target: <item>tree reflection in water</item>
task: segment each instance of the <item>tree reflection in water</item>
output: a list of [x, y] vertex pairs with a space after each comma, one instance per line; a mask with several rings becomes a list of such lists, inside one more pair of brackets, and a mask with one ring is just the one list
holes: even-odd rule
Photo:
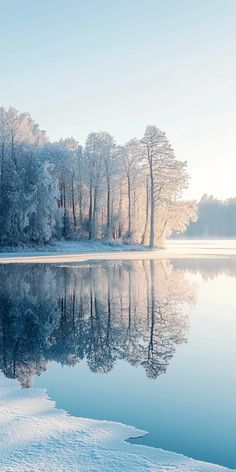
[[110, 371], [117, 360], [124, 359], [134, 367], [142, 366], [149, 378], [155, 378], [166, 371], [170, 360], [174, 354], [176, 345], [185, 342], [188, 325], [187, 307], [195, 302], [196, 287], [187, 280], [183, 271], [174, 269], [168, 261], [145, 260], [141, 261], [121, 261], [64, 266], [36, 265], [12, 265], [0, 267], [1, 284], [0, 289], [0, 368], [7, 377], [18, 379], [23, 387], [30, 387], [33, 375], [46, 370], [49, 361], [55, 361], [63, 365], [74, 365], [85, 358], [91, 371], [105, 373]]

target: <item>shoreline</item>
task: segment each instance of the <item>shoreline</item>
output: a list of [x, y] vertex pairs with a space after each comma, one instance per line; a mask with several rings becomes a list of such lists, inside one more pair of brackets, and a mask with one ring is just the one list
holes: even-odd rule
[[40, 264], [74, 263], [95, 260], [127, 260], [150, 259], [196, 259], [217, 258], [219, 259], [236, 258], [236, 240], [196, 240], [192, 241], [188, 240], [169, 240], [165, 248], [155, 249], [151, 250], [147, 247], [137, 246], [119, 245], [97, 242], [62, 242], [48, 248], [36, 250], [14, 251], [12, 252], [8, 251], [0, 253], [0, 264], [14, 264], [18, 263], [29, 264], [39, 263]]

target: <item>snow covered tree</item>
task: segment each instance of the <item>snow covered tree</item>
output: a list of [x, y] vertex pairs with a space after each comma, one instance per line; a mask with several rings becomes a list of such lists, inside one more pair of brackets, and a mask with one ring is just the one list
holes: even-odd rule
[[72, 137], [50, 143], [46, 135], [33, 120], [29, 113], [19, 113], [11, 106], [8, 110], [0, 106], [0, 245], [35, 244], [47, 243], [55, 237], [71, 239], [85, 238], [92, 239], [119, 239], [128, 243], [132, 241], [137, 243], [146, 244], [148, 240], [151, 248], [164, 242], [165, 238], [174, 232], [183, 232], [189, 222], [196, 220], [196, 203], [182, 201], [182, 192], [189, 182], [185, 163], [177, 160], [164, 132], [154, 126], [147, 126], [143, 139], [132, 138], [125, 146], [116, 145], [114, 138], [105, 131], [89, 133], [84, 148]]
[[[178, 202], [178, 199], [181, 195], [183, 189], [187, 187], [188, 180], [188, 176], [186, 172], [186, 162], [181, 162], [176, 160], [173, 150], [164, 132], [154, 126], [148, 125], [142, 140], [143, 148], [142, 162], [143, 166], [147, 168], [149, 173], [150, 191], [150, 247], [153, 248], [158, 241], [157, 235], [159, 222], [157, 220], [158, 208], [171, 204], [172, 208], [175, 202]], [[176, 211], [176, 218], [178, 214]]]
[[0, 243], [7, 245], [16, 245], [20, 243], [44, 243], [50, 241], [54, 234], [54, 228], [59, 217], [57, 204], [58, 194], [56, 183], [52, 176], [51, 170], [52, 166], [42, 160], [43, 149], [47, 140], [45, 132], [41, 130], [28, 113], [19, 114], [14, 108], [7, 110], [1, 108], [0, 115], [1, 157], [0, 226]]
[[143, 175], [142, 175], [140, 162], [141, 150], [140, 141], [137, 139], [131, 139], [126, 145], [123, 152], [122, 157], [122, 164], [124, 176], [126, 183], [127, 187], [128, 209], [128, 230], [126, 236], [128, 240], [133, 240], [133, 235], [135, 223], [135, 211], [136, 199], [138, 187], [142, 186]]

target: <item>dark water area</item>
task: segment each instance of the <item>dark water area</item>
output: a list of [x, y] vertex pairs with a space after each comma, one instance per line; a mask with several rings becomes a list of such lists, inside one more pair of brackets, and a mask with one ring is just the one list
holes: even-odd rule
[[8, 378], [17, 378], [23, 388], [38, 386], [46, 388], [49, 396], [56, 401], [57, 406], [76, 416], [117, 421], [133, 425], [149, 433], [135, 441], [141, 443], [181, 453], [187, 456], [231, 467], [236, 467], [236, 406], [235, 402], [236, 380], [235, 370], [236, 352], [236, 263], [234, 259], [212, 259], [201, 260], [179, 259], [174, 261], [158, 260], [119, 261], [84, 263], [73, 265], [0, 265], [0, 369]]

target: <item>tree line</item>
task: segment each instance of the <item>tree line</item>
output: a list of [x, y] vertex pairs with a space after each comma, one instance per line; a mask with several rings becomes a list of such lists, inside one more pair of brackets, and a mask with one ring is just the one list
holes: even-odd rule
[[197, 221], [190, 224], [185, 233], [184, 236], [193, 237], [219, 238], [228, 237], [236, 238], [236, 198], [232, 198], [224, 200], [220, 200], [206, 194], [204, 194], [198, 205], [199, 216]]
[[196, 220], [196, 203], [181, 200], [182, 191], [188, 186], [187, 164], [177, 160], [165, 133], [155, 126], [147, 126], [142, 139], [134, 138], [124, 145], [118, 145], [108, 132], [94, 132], [90, 133], [83, 147], [73, 138], [62, 139], [57, 142], [50, 142], [45, 132], [41, 130], [28, 113], [19, 113], [13, 108], [6, 109], [1, 106], [0, 111], [0, 245], [41, 244], [47, 243], [56, 238], [121, 240], [127, 243], [134, 242], [151, 246], [161, 245], [165, 238], [175, 232], [184, 232], [189, 222]]

